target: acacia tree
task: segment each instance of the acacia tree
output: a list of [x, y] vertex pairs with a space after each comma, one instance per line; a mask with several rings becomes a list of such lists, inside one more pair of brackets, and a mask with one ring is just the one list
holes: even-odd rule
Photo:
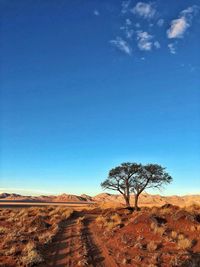
[[140, 168], [139, 167], [137, 174], [131, 182], [132, 182], [131, 187], [131, 192], [133, 192], [135, 196], [135, 210], [138, 210], [138, 202], [139, 196], [145, 189], [154, 188], [160, 189], [164, 184], [168, 184], [172, 181], [172, 177], [164, 170], [167, 169], [161, 166], [162, 165], [154, 164], [148, 164], [144, 166], [142, 164]]
[[164, 184], [170, 183], [172, 181], [172, 177], [165, 171], [165, 168], [157, 164], [149, 164], [145, 165], [134, 163], [122, 163], [121, 165], [110, 170], [108, 177], [101, 185], [103, 189], [109, 189], [117, 191], [122, 194], [125, 200], [127, 207], [130, 207], [130, 194], [134, 192], [135, 198], [135, 209], [138, 210], [138, 202], [139, 196], [145, 189], [152, 188], [160, 188]]
[[108, 177], [101, 185], [103, 189], [109, 189], [117, 191], [121, 194], [123, 195], [127, 207], [130, 207], [130, 194], [132, 190], [132, 186], [134, 178], [134, 176], [138, 174], [139, 169], [141, 168], [141, 164], [133, 163], [122, 163], [121, 165], [110, 170], [109, 173]]

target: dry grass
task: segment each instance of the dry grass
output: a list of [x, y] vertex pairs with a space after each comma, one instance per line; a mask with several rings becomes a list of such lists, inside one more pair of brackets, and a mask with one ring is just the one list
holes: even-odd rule
[[117, 214], [115, 214], [111, 216], [110, 219], [112, 221], [116, 223], [114, 224], [121, 224], [121, 217]]
[[192, 231], [193, 232], [197, 230], [197, 227], [193, 225], [190, 227], [191, 232]]
[[33, 249], [35, 250], [31, 250], [27, 252], [27, 254], [22, 257], [21, 261], [24, 266], [32, 266], [40, 263], [43, 262], [43, 258], [42, 257], [37, 250]]
[[5, 234], [8, 230], [6, 227], [0, 227], [0, 234]]
[[171, 208], [161, 208], [163, 209], [158, 209], [159, 211], [159, 215], [163, 216], [171, 214], [171, 210], [172, 212]]
[[190, 249], [192, 246], [193, 245], [193, 241], [188, 239], [189, 238], [184, 238], [186, 237], [179, 239], [178, 240], [177, 245], [179, 249], [184, 250]]
[[[184, 264], [193, 254], [191, 253], [199, 253], [199, 240], [200, 232], [197, 230], [200, 229], [199, 216], [200, 214], [196, 207], [192, 208], [190, 213], [179, 207], [170, 205], [166, 205], [166, 207], [156, 208], [158, 207], [148, 208], [142, 208], [141, 211], [127, 214], [123, 213], [121, 209], [116, 210], [112, 209], [104, 211], [105, 217], [99, 216], [97, 222], [104, 225], [104, 229], [99, 231], [103, 232], [103, 239], [105, 235], [105, 240], [114, 251], [120, 249], [122, 255], [118, 257], [118, 261], [121, 263], [123, 259], [124, 255], [134, 255], [136, 252], [140, 260], [138, 266], [155, 266], [186, 266]], [[120, 221], [124, 223], [123, 228], [117, 227], [116, 228], [117, 220], [120, 225]], [[157, 255], [156, 259], [153, 258]]]
[[107, 224], [105, 226], [108, 231], [111, 230], [116, 227], [116, 223], [113, 221], [109, 221], [111, 222], [107, 222]]
[[96, 218], [96, 223], [101, 226], [105, 225], [107, 222], [106, 218], [103, 216], [101, 215]]
[[153, 252], [158, 248], [158, 244], [153, 241], [150, 241], [147, 245], [147, 249], [149, 252]]
[[162, 236], [163, 236], [164, 232], [165, 234], [166, 228], [162, 226], [158, 226], [156, 223], [152, 222], [150, 226], [150, 227], [153, 231], [154, 233], [159, 235]]
[[107, 229], [107, 230], [111, 230], [117, 226], [121, 224], [121, 217], [117, 214], [113, 214], [115, 215], [111, 215], [108, 219], [106, 223], [107, 224], [104, 224]]
[[72, 214], [73, 210], [65, 207], [48, 207], [41, 207], [13, 209], [4, 209], [0, 210], [0, 215], [2, 219], [0, 222], [0, 235], [1, 255], [5, 255], [14, 257], [17, 263], [16, 264], [20, 263], [23, 266], [31, 266], [40, 262], [43, 260], [39, 252], [39, 248], [51, 242], [54, 237], [58, 232], [65, 220]]
[[16, 246], [12, 245], [14, 246], [9, 249], [7, 251], [6, 249], [5, 256], [17, 255], [15, 254], [19, 252], [19, 250]]
[[185, 236], [182, 234], [178, 234], [177, 238], [179, 239], [177, 240], [181, 240], [185, 239]]
[[111, 230], [122, 223], [122, 221], [120, 215], [116, 213], [116, 214], [108, 216], [104, 215], [106, 216], [101, 215], [96, 218], [96, 222], [99, 226], [104, 227], [108, 230]]
[[173, 231], [171, 232], [171, 236], [173, 239], [177, 239], [178, 235], [179, 234], [175, 231]]
[[100, 209], [105, 210], [103, 209], [108, 209], [110, 208], [115, 209], [124, 207], [124, 204], [122, 203], [110, 201], [108, 202], [99, 202], [97, 205]]

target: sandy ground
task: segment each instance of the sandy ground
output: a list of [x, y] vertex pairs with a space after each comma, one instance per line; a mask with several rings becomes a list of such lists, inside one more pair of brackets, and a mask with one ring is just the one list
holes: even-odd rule
[[[187, 210], [174, 206], [165, 206], [158, 208], [145, 208], [137, 212], [132, 212], [123, 208], [114, 209], [112, 208], [104, 210], [93, 206], [80, 204], [68, 203], [63, 203], [65, 206], [76, 205], [73, 209], [73, 213], [65, 219], [51, 241], [51, 243], [38, 243], [38, 250], [44, 260], [38, 267], [76, 267], [80, 266], [99, 267], [110, 267], [123, 266], [142, 267], [157, 266], [168, 267], [177, 266], [184, 267], [200, 267], [200, 207], [192, 207]], [[36, 215], [49, 223], [49, 218], [44, 212], [49, 209], [55, 209], [57, 213], [50, 214], [55, 220], [58, 215], [58, 208], [44, 207], [40, 213], [37, 211]], [[25, 221], [31, 225], [35, 212], [38, 208], [32, 209], [24, 209], [25, 215]], [[2, 255], [4, 262], [14, 261], [13, 253], [10, 256]], [[20, 245], [20, 239], [25, 240], [25, 229], [21, 233], [21, 237], [17, 236], [16, 242]], [[39, 224], [35, 220], [34, 225], [38, 225], [37, 233], [41, 236], [41, 231], [44, 227]], [[6, 209], [2, 209], [2, 227], [5, 220]], [[7, 216], [14, 212], [17, 215], [16, 209], [9, 209]], [[7, 265], [2, 266], [27, 266], [25, 265]], [[13, 202], [15, 206], [20, 203]], [[47, 206], [53, 203], [45, 203]], [[32, 206], [33, 203], [26, 203]], [[36, 203], [42, 206], [43, 203]], [[24, 215], [20, 214], [20, 219]]]
[[46, 206], [59, 206], [74, 207], [78, 207], [83, 208], [91, 205], [95, 203], [91, 202], [92, 203], [88, 202], [27, 202], [9, 201], [0, 201], [0, 208], [20, 208], [29, 207]]
[[[95, 229], [95, 220], [98, 214], [92, 214], [85, 212], [76, 212], [72, 218], [68, 220], [64, 228], [57, 236], [51, 245], [47, 250], [43, 252], [45, 256], [46, 263], [39, 265], [41, 267], [60, 267], [69, 266], [67, 267], [82, 266], [104, 267], [106, 266], [113, 267], [117, 266], [113, 258], [109, 254], [107, 249], [97, 235]], [[80, 223], [80, 219], [84, 218], [83, 219], [83, 223]]]

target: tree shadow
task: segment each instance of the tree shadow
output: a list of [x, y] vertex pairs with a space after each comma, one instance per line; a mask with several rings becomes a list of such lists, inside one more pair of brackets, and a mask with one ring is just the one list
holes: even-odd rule
[[192, 253], [190, 258], [188, 259], [179, 266], [181, 267], [199, 267], [200, 265], [200, 253]]

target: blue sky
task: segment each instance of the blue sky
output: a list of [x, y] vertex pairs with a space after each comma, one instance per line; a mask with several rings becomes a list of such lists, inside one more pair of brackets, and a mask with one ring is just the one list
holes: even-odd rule
[[200, 139], [200, 101], [200, 51], [199, 47], [200, 7], [198, 0], [189, 1], [185, 0], [169, 1], [80, 1], [45, 1], [21, 0], [17, 1], [1, 0], [1, 40], [0, 47], [1, 69], [1, 103], [0, 112], [1, 118], [0, 191], [40, 194], [45, 193], [57, 194], [62, 192], [79, 194], [85, 193], [94, 195], [101, 192], [100, 184], [107, 176], [109, 169], [123, 162], [158, 163], [165, 166], [174, 179], [173, 183], [160, 193], [163, 194], [186, 194], [199, 193], [200, 183]]

